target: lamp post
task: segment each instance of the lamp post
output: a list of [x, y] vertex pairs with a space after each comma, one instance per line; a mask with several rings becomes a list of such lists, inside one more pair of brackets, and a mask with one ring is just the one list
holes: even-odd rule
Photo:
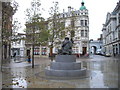
[[[35, 30], [34, 29], [36, 28], [33, 28], [33, 35], [32, 39], [33, 37], [32, 46], [32, 68], [34, 68], [34, 36]], [[34, 26], [33, 25], [33, 27], [34, 27]]]

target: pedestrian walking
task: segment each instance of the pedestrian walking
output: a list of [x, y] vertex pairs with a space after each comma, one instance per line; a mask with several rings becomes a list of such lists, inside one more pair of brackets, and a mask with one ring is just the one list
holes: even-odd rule
[[13, 55], [14, 61], [16, 61], [16, 53], [15, 51]]
[[29, 53], [28, 58], [28, 62], [31, 63], [31, 57]]

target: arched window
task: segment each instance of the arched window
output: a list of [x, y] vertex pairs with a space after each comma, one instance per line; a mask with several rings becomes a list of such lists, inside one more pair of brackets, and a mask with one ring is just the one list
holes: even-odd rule
[[87, 26], [87, 20], [85, 20], [85, 26]]
[[81, 37], [84, 37], [84, 30], [81, 30]]
[[85, 37], [89, 36], [88, 35], [87, 30], [85, 30]]
[[82, 19], [80, 22], [81, 26], [84, 26], [84, 21]]

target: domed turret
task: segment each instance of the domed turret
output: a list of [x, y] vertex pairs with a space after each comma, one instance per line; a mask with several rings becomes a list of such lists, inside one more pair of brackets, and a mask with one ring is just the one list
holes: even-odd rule
[[80, 10], [86, 10], [86, 7], [84, 5], [84, 1], [82, 1], [81, 4]]

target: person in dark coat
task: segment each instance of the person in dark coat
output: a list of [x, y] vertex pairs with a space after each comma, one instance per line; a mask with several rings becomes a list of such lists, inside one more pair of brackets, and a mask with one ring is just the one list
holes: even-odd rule
[[31, 63], [31, 57], [29, 53], [28, 58], [28, 62]]
[[16, 53], [15, 51], [13, 55], [14, 61], [16, 61]]

